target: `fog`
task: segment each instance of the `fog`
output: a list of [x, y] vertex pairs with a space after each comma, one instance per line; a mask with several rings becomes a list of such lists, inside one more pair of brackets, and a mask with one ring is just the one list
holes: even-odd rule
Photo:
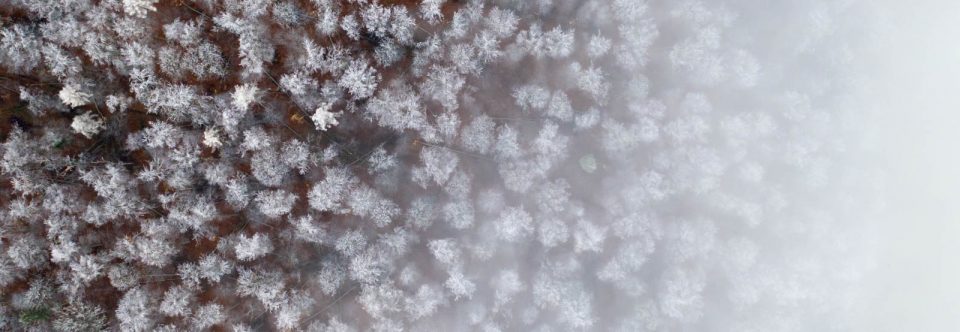
[[48, 1], [16, 0], [0, 4], [0, 153], [0, 330], [247, 331], [954, 331], [960, 327], [960, 207], [954, 202], [960, 195], [960, 3], [950, 1], [566, 0], [365, 1], [158, 0]]
[[860, 330], [887, 331], [917, 330], [950, 331], [959, 328], [960, 263], [956, 258], [960, 210], [954, 202], [960, 193], [960, 166], [955, 143], [960, 140], [958, 108], [960, 104], [956, 88], [960, 82], [960, 46], [956, 42], [960, 29], [956, 16], [960, 11], [958, 3], [947, 1], [924, 1], [908, 4], [894, 1], [876, 4], [885, 24], [878, 30], [882, 41], [872, 45], [871, 56], [866, 58], [874, 91], [866, 99], [874, 111], [876, 162], [886, 169], [884, 180], [886, 200], [885, 214], [875, 222], [881, 233], [877, 267], [865, 281], [868, 286], [863, 292]]

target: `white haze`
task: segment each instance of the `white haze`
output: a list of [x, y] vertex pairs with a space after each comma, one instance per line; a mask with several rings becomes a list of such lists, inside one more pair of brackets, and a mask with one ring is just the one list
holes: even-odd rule
[[960, 248], [956, 239], [960, 238], [960, 205], [955, 203], [960, 194], [960, 156], [956, 147], [960, 139], [960, 95], [956, 92], [960, 83], [960, 22], [956, 19], [960, 12], [958, 2], [929, 0], [913, 2], [887, 1], [874, 4], [883, 19], [883, 25], [876, 31], [883, 37], [870, 47], [871, 55], [864, 59], [873, 90], [866, 99], [876, 127], [871, 134], [875, 139], [876, 159], [871, 160], [887, 169], [883, 182], [886, 188], [886, 212], [874, 223], [882, 230], [876, 269], [866, 280], [861, 305], [863, 310], [857, 330], [872, 331], [953, 331], [960, 328], [960, 262], [957, 258]]
[[[67, 330], [83, 325], [116, 330], [351, 331], [952, 331], [960, 329], [960, 60], [960, 3], [951, 1], [569, 0], [419, 1], [408, 8], [415, 32], [376, 25], [376, 17], [323, 29], [316, 23], [326, 10], [383, 9], [371, 1], [195, 0], [188, 9], [147, 0], [52, 2], [17, 0], [0, 6], [17, 20], [3, 26], [0, 54], [3, 81], [24, 106], [4, 138], [0, 210], [0, 329]], [[199, 70], [171, 53], [200, 48], [236, 53]], [[84, 44], [51, 23], [81, 21]], [[201, 22], [195, 36], [184, 25], [165, 27], [174, 17]], [[395, 24], [407, 13], [398, 5], [385, 14]], [[223, 261], [222, 273], [195, 272]], [[336, 60], [334, 43], [346, 50], [346, 61]], [[29, 47], [45, 49], [31, 64]], [[75, 308], [100, 307], [80, 315]], [[427, 10], [444, 2], [445, 12]], [[76, 242], [75, 253], [61, 248]]]

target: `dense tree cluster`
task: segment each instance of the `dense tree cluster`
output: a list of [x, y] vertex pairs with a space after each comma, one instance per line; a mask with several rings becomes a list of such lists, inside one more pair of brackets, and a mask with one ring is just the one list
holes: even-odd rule
[[[183, 0], [12, 0], [0, 4], [0, 156], [0, 330], [121, 331], [260, 330], [352, 331], [441, 330], [527, 331], [580, 330], [653, 331], [712, 327], [742, 331], [843, 329], [844, 295], [864, 269], [846, 259], [862, 253], [852, 226], [863, 211], [842, 193], [867, 185], [851, 175], [864, 171], [835, 162], [854, 151], [856, 123], [843, 98], [857, 81], [848, 69], [854, 47], [831, 38], [847, 31], [841, 22], [855, 2], [816, 1], [816, 6], [777, 5], [785, 26], [779, 34], [750, 28], [772, 19], [743, 1], [565, 0]], [[800, 73], [799, 67], [833, 74]]]

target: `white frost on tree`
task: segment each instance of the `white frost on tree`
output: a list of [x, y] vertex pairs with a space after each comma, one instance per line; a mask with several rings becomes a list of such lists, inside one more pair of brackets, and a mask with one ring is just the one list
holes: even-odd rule
[[342, 113], [331, 111], [332, 105], [329, 103], [321, 103], [321, 105], [317, 107], [314, 113], [310, 118], [313, 122], [315, 126], [318, 131], [325, 131], [330, 128], [339, 124], [337, 119]]
[[103, 121], [100, 117], [91, 112], [86, 112], [73, 118], [71, 125], [71, 128], [77, 133], [82, 135], [87, 138], [91, 138], [101, 131], [104, 126]]
[[237, 237], [237, 243], [235, 249], [235, 253], [238, 259], [242, 261], [250, 261], [264, 256], [272, 252], [274, 248], [269, 236], [259, 233], [257, 233], [252, 236], [249, 236], [242, 234]]
[[146, 17], [149, 12], [156, 11], [155, 5], [158, 0], [123, 0], [123, 6], [124, 10], [127, 15], [135, 17], [142, 18]]
[[293, 204], [297, 201], [298, 197], [295, 195], [282, 190], [266, 190], [259, 193], [255, 199], [255, 201], [263, 214], [271, 218], [277, 218], [287, 214], [292, 210]]
[[368, 64], [366, 60], [360, 59], [355, 59], [349, 63], [346, 69], [340, 77], [338, 81], [339, 86], [348, 92], [355, 100], [364, 99], [373, 95], [379, 81], [380, 77], [376, 70]]
[[223, 143], [221, 140], [221, 134], [218, 128], [209, 128], [204, 131], [202, 143], [208, 147], [215, 150], [221, 147]]
[[250, 105], [258, 101], [261, 95], [260, 89], [254, 84], [248, 83], [236, 86], [234, 90], [231, 94], [231, 102], [233, 106], [240, 110], [245, 111], [249, 109]]
[[61, 101], [65, 104], [71, 107], [78, 107], [86, 104], [90, 102], [91, 95], [89, 93], [83, 92], [79, 86], [75, 84], [65, 84], [63, 88], [59, 91], [58, 95]]
[[142, 288], [135, 288], [126, 292], [120, 300], [116, 312], [116, 316], [120, 324], [121, 329], [129, 331], [147, 331], [151, 329], [155, 323], [152, 300], [149, 293]]

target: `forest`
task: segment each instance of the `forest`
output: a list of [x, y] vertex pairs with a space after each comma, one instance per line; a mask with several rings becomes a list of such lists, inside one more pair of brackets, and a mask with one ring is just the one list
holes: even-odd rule
[[845, 331], [854, 287], [869, 266], [862, 214], [878, 198], [850, 192], [872, 192], [868, 166], [843, 161], [858, 153], [862, 129], [849, 93], [861, 87], [854, 60], [858, 50], [857, 1], [828, 1], [632, 0], [4, 0], [0, 10], [0, 331]]

